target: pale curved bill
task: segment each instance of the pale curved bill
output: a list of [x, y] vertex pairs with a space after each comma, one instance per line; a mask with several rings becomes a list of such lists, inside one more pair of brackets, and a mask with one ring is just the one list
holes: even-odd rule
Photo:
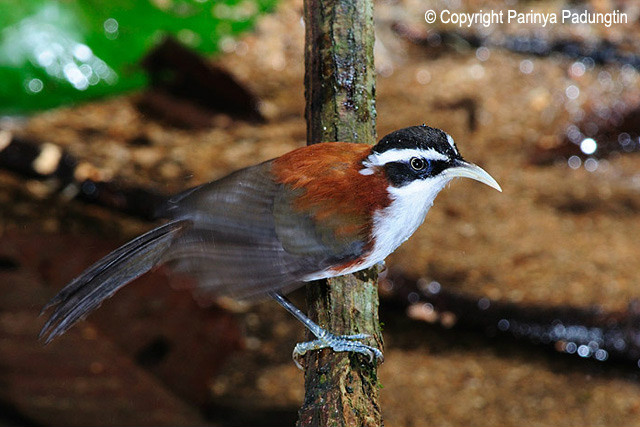
[[483, 183], [501, 192], [503, 191], [495, 179], [484, 170], [475, 164], [464, 162], [459, 162], [459, 166], [449, 168], [444, 171], [447, 177], [453, 178], [460, 177], [464, 177], [473, 179]]

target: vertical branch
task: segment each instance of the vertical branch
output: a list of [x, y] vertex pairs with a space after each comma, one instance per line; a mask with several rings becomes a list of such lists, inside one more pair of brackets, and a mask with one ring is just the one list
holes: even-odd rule
[[[305, 52], [305, 73], [307, 136], [308, 145], [323, 141], [344, 141], [372, 144], [376, 141], [375, 120], [375, 91], [373, 5], [372, 0], [305, 0], [306, 47]], [[377, 426], [383, 424], [378, 401], [378, 381], [375, 360], [372, 365], [360, 355], [322, 350], [308, 354], [305, 376], [306, 399], [299, 413], [298, 426], [351, 425]], [[377, 271], [372, 269], [355, 274], [313, 283], [307, 287], [307, 298], [310, 316], [327, 329], [338, 334], [366, 333], [373, 336], [367, 344], [383, 348], [378, 316]]]
[[306, 29], [305, 52], [305, 83], [307, 134], [308, 144], [326, 141], [336, 141], [359, 142], [372, 144], [376, 141], [375, 76], [373, 49], [374, 45], [373, 4], [371, 0], [305, 0], [305, 21]]

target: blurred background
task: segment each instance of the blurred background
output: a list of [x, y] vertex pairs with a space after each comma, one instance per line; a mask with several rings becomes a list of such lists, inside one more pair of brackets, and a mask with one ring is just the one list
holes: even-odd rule
[[[43, 304], [76, 274], [128, 239], [151, 228], [153, 207], [165, 196], [305, 145], [304, 98], [304, 29], [301, 0], [217, 1], [205, 0], [9, 1], [0, 5], [0, 425], [293, 425], [304, 395], [303, 376], [289, 358], [294, 344], [304, 339], [303, 327], [271, 301], [249, 306], [227, 301], [202, 307], [180, 285], [182, 280], [159, 268], [127, 287], [86, 320], [46, 347], [36, 340], [44, 319], [38, 316]], [[440, 194], [423, 227], [389, 259], [380, 288], [386, 358], [380, 372], [382, 409], [387, 426], [434, 425], [640, 425], [640, 293], [638, 267], [640, 252], [640, 5], [633, 1], [398, 1], [375, 2], [378, 135], [422, 122], [449, 132], [466, 158], [491, 172], [505, 191], [500, 194], [469, 180], [455, 182]], [[561, 12], [607, 14], [617, 23], [516, 22], [464, 25], [425, 22], [426, 11], [465, 13], [514, 10], [530, 17]], [[304, 291], [291, 296], [304, 307]]]

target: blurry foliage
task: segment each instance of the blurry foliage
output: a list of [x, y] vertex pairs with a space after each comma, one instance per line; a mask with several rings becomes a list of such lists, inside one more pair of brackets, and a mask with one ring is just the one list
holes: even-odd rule
[[272, 10], [276, 0], [14, 0], [5, 0], [0, 3], [0, 113], [19, 113], [31, 110], [50, 108], [62, 104], [142, 87], [147, 81], [139, 65], [144, 55], [169, 33], [186, 45], [203, 53], [217, 53], [238, 34], [251, 28], [259, 15]]

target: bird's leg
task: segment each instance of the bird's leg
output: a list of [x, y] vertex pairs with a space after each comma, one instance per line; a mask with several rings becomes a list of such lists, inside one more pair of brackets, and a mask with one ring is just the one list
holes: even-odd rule
[[269, 294], [273, 298], [290, 313], [305, 325], [318, 339], [316, 340], [297, 344], [294, 349], [293, 354], [293, 360], [300, 369], [304, 369], [298, 360], [309, 351], [325, 348], [330, 348], [336, 352], [354, 352], [362, 354], [368, 357], [371, 363], [375, 357], [378, 363], [382, 363], [384, 359], [383, 354], [379, 349], [369, 346], [357, 341], [357, 340], [369, 338], [369, 334], [339, 335], [335, 335], [324, 329], [314, 322], [285, 297], [276, 291]]

